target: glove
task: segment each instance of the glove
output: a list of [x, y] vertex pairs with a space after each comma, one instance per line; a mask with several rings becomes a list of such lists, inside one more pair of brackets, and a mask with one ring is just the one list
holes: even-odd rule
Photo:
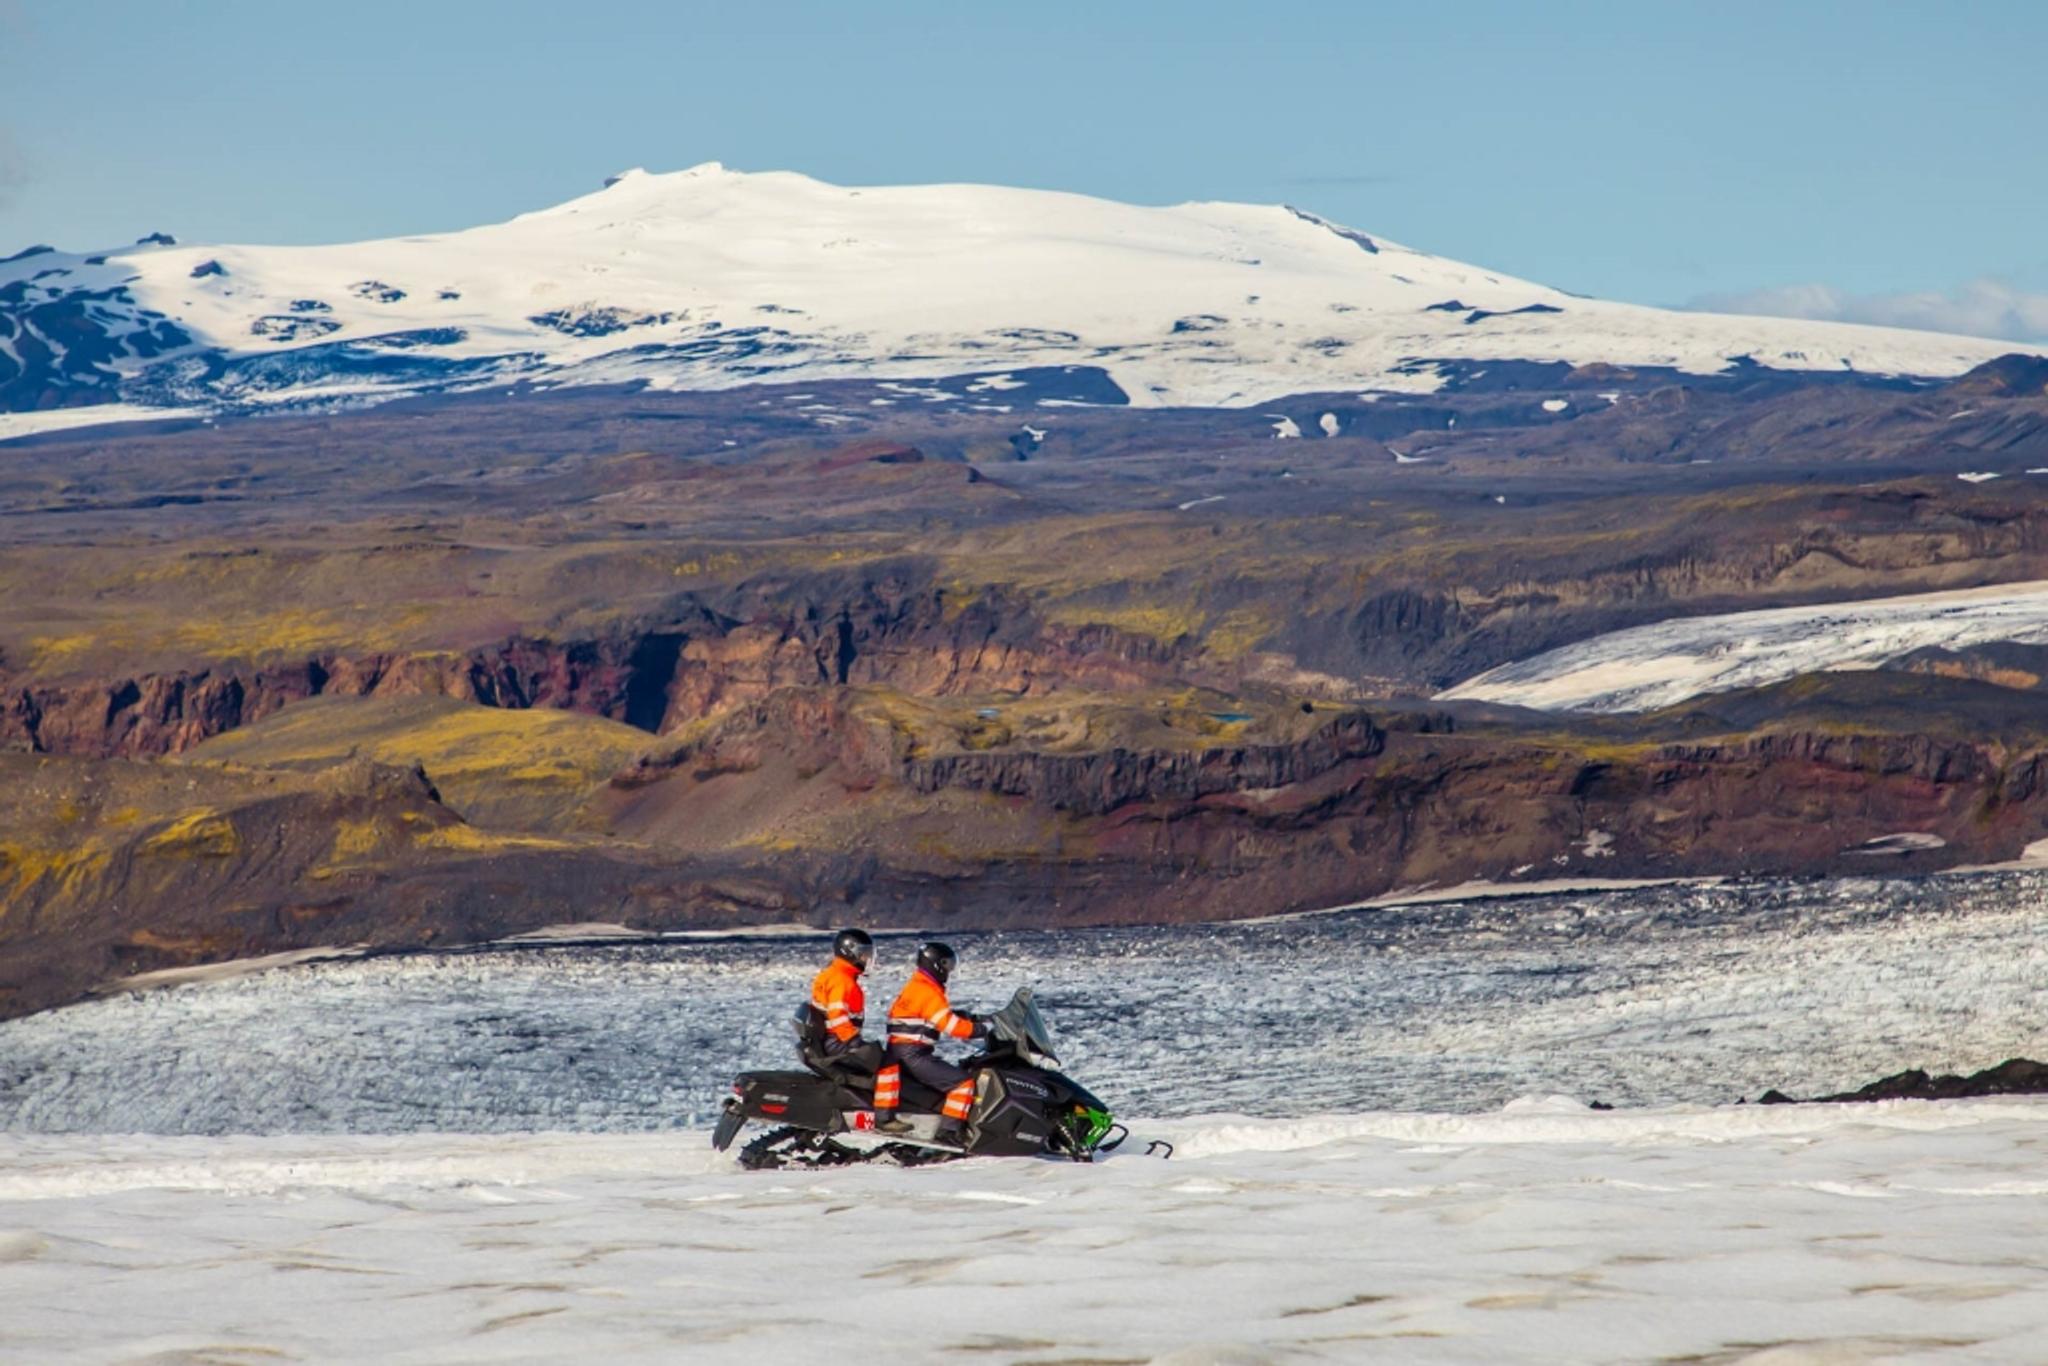
[[966, 1016], [971, 1028], [970, 1039], [979, 1040], [988, 1038], [991, 1033], [991, 1027], [989, 1021], [983, 1017], [970, 1015]]

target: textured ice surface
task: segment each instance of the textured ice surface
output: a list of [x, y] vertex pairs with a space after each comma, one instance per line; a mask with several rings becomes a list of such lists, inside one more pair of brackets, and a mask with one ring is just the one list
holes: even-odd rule
[[243, 1361], [1136, 1362], [2012, 1362], [2040, 1360], [2048, 1334], [2048, 1179], [2042, 1161], [2047, 1104], [2002, 1102], [1596, 1114], [1551, 1099], [1484, 1115], [1367, 1115], [1298, 1121], [1195, 1119], [1146, 1128], [1181, 1143], [1172, 1162], [1123, 1155], [1092, 1165], [981, 1159], [939, 1168], [748, 1174], [713, 1156], [703, 1134], [175, 1139], [0, 1135], [0, 1358], [22, 1362]]
[[1808, 672], [1870, 667], [1921, 648], [1937, 646], [1955, 649], [1998, 641], [2048, 643], [2048, 583], [2030, 582], [1967, 590], [1679, 619], [1609, 633], [1497, 667], [1440, 694], [1440, 698], [1478, 700], [1553, 710], [1628, 712], [1669, 706], [1699, 694], [1765, 685]]
[[[1071, 1071], [1120, 1113], [1155, 1118], [1227, 1111], [1284, 1115], [1380, 1109], [1486, 1110], [1526, 1093], [1558, 1092], [1625, 1105], [1728, 1102], [1776, 1086], [1809, 1093], [1842, 1089], [1905, 1067], [1977, 1068], [2016, 1054], [2048, 1056], [2048, 874], [2006, 873], [1916, 881], [1763, 882], [1360, 911], [1260, 925], [950, 936], [964, 954], [954, 996], [963, 1007], [995, 1007], [1018, 985], [1034, 985]], [[164, 1133], [651, 1130], [708, 1122], [738, 1068], [791, 1065], [788, 1019], [823, 951], [822, 941], [779, 939], [546, 948], [338, 962], [123, 996], [0, 1024], [0, 1130]], [[870, 1002], [879, 1013], [907, 970], [914, 939], [883, 937]]]

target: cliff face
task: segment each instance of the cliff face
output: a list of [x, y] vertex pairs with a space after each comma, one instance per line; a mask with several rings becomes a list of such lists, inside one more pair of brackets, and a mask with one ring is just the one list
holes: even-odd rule
[[[1591, 874], [1640, 877], [1721, 873], [1817, 873], [2005, 860], [2048, 829], [2043, 743], [1864, 730], [1810, 717], [1705, 739], [1627, 741], [1428, 711], [1381, 714], [1331, 708], [1300, 716], [1291, 737], [1251, 743], [1144, 728], [1169, 714], [1121, 715], [1098, 727], [1149, 742], [1039, 746], [1000, 729], [1010, 718], [878, 715], [874, 701], [855, 691], [788, 690], [728, 716], [723, 723], [614, 779], [621, 820], [652, 845], [683, 841], [710, 809], [758, 808], [762, 823], [727, 828], [728, 840], [826, 856], [858, 847], [904, 873], [916, 871], [966, 889], [948, 914], [976, 915], [974, 893], [993, 861], [1039, 864], [1066, 917], [1154, 915], [1174, 919], [1300, 909], [1426, 883]], [[1098, 905], [1073, 888], [1073, 878], [1102, 875], [1123, 888]], [[1002, 831], [1000, 856], [973, 842], [974, 825]], [[1280, 731], [1286, 717], [1247, 722]]]
[[[1190, 921], [1305, 911], [1419, 886], [1550, 878], [1901, 872], [2008, 859], [2048, 832], [2048, 742], [2018, 734], [1993, 739], [1862, 729], [1801, 717], [1744, 732], [1632, 741], [1448, 712], [1261, 705], [1221, 712], [1206, 696], [1055, 693], [1034, 701], [913, 705], [893, 690], [835, 686], [783, 687], [664, 740], [608, 779], [592, 773], [581, 818], [516, 829], [518, 802], [501, 804], [499, 825], [470, 825], [442, 801], [431, 774], [354, 760], [328, 768], [263, 766], [265, 723], [249, 731], [235, 762], [141, 763], [34, 755], [0, 755], [0, 1012], [54, 1005], [126, 972], [354, 942], [393, 948], [476, 942], [572, 919], [600, 918], [647, 930], [848, 919], [880, 926], [990, 927]], [[449, 763], [478, 752], [457, 723], [474, 708], [398, 708], [433, 726]], [[532, 778], [508, 769], [502, 782], [575, 780], [553, 766]], [[348, 705], [391, 715], [374, 695]], [[408, 752], [401, 733], [383, 751]]]
[[1185, 646], [1104, 626], [1048, 623], [1025, 599], [998, 593], [960, 599], [926, 582], [882, 572], [839, 584], [751, 585], [720, 605], [720, 618], [731, 626], [693, 637], [681, 648], [662, 729], [794, 686], [884, 686], [912, 695], [938, 697], [980, 692], [1024, 694], [1062, 687], [1096, 688], [1135, 687], [1161, 677], [1192, 654]]
[[175, 754], [309, 697], [445, 696], [499, 708], [553, 707], [588, 712], [658, 733], [794, 687], [887, 686], [913, 695], [946, 696], [974, 692], [1027, 693], [1062, 687], [1128, 687], [1157, 679], [1189, 657], [1188, 649], [1106, 626], [1047, 623], [1021, 600], [997, 596], [956, 603], [940, 588], [876, 575], [809, 597], [803, 584], [776, 597], [759, 587], [734, 595], [730, 605], [753, 613], [741, 620], [688, 597], [659, 624], [566, 641], [523, 636], [461, 652], [323, 654], [290, 664], [255, 667], [224, 665], [128, 677], [50, 682], [0, 679], [0, 747], [54, 754], [134, 758]]
[[1142, 751], [1118, 747], [1087, 754], [971, 753], [905, 760], [899, 771], [900, 782], [921, 795], [954, 788], [1017, 797], [1046, 807], [1083, 816], [1103, 816], [1132, 803], [1186, 803], [1217, 794], [1280, 789], [1308, 781], [1351, 761], [1377, 755], [1385, 746], [1385, 733], [1365, 714], [1341, 715], [1306, 739], [1291, 744], [1225, 745], [1194, 751]]
[[623, 718], [633, 712], [634, 688], [650, 646], [645, 638], [560, 644], [516, 638], [492, 649], [453, 654], [340, 656], [328, 654], [290, 665], [243, 669], [231, 666], [68, 683], [23, 683], [10, 688], [0, 719], [0, 745], [33, 752], [105, 758], [139, 758], [181, 753], [214, 736], [253, 723], [291, 703], [317, 696], [372, 697], [442, 695], [494, 706], [560, 706]]

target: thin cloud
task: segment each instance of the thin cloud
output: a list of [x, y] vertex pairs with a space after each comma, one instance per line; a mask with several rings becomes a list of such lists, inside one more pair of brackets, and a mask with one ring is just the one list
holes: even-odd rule
[[1809, 284], [1698, 296], [1686, 306], [1698, 310], [1864, 323], [2024, 342], [2048, 342], [2048, 293], [2029, 292], [1992, 278], [1979, 278], [1948, 292], [1932, 291], [1853, 295], [1826, 285]]

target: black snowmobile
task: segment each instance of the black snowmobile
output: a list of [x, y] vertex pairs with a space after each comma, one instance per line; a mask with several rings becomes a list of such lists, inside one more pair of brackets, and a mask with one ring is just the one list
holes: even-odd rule
[[960, 1063], [975, 1076], [975, 1093], [963, 1147], [934, 1142], [944, 1095], [903, 1075], [899, 1117], [911, 1126], [909, 1134], [886, 1136], [874, 1131], [873, 1075], [859, 1075], [825, 1056], [821, 1028], [808, 1005], [796, 1017], [800, 1056], [808, 1071], [747, 1071], [738, 1077], [713, 1136], [714, 1147], [724, 1152], [749, 1120], [777, 1125], [740, 1148], [739, 1163], [751, 1169], [797, 1166], [821, 1167], [882, 1159], [909, 1166], [963, 1156], [1049, 1156], [1090, 1162], [1098, 1152], [1112, 1151], [1128, 1135], [1096, 1097], [1058, 1071], [1050, 1033], [1027, 988], [1020, 988], [1010, 1002], [992, 1017], [986, 1050]]

